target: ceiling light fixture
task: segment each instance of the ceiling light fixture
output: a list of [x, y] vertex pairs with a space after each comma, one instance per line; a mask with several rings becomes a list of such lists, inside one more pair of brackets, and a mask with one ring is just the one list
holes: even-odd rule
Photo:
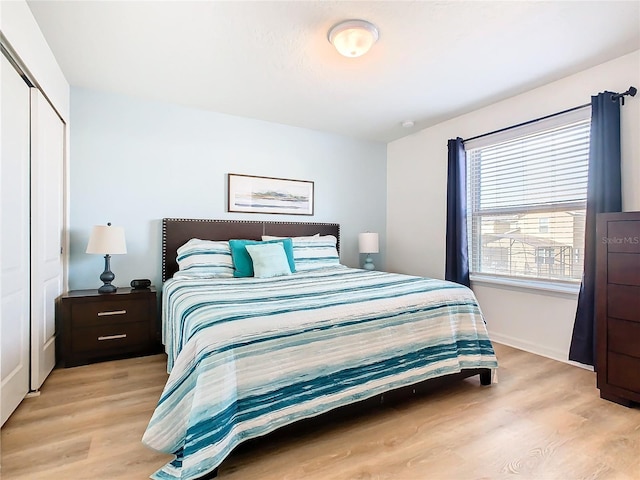
[[379, 38], [379, 34], [377, 28], [369, 22], [362, 20], [346, 20], [335, 25], [328, 31], [328, 40], [337, 50], [342, 55], [348, 57], [358, 57], [366, 53]]

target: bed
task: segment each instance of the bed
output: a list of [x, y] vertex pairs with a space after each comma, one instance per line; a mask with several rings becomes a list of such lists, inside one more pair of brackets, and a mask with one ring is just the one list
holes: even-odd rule
[[[145, 445], [177, 457], [152, 476], [155, 480], [211, 478], [235, 446], [305, 419], [316, 417], [392, 392], [433, 382], [479, 375], [482, 385], [489, 385], [497, 361], [477, 302], [471, 290], [458, 284], [427, 278], [348, 268], [338, 263], [340, 231], [338, 224], [215, 220], [163, 219], [163, 339], [168, 357], [169, 378], [142, 440]], [[297, 272], [287, 275], [262, 278], [255, 276], [229, 277], [226, 262], [215, 275], [199, 274], [179, 269], [177, 252], [185, 262], [184, 244], [209, 241], [213, 245], [237, 238], [286, 244], [291, 236]]]

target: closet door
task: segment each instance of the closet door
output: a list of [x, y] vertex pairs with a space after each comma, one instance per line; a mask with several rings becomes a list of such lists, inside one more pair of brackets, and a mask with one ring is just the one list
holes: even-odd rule
[[2, 78], [1, 87], [1, 142], [0, 187], [0, 332], [1, 425], [5, 422], [27, 393], [29, 388], [30, 273], [29, 204], [30, 200], [29, 183], [29, 88], [4, 56], [0, 54]]
[[31, 299], [31, 390], [38, 390], [55, 365], [55, 301], [62, 291], [63, 272], [62, 257], [63, 205], [63, 178], [65, 125], [40, 91], [32, 87], [31, 92]]

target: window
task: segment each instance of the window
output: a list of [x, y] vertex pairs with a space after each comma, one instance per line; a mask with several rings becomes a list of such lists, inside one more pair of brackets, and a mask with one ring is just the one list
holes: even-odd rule
[[556, 282], [580, 282], [583, 270], [584, 232], [586, 204], [590, 122], [589, 117], [590, 110], [587, 108], [465, 143], [467, 153], [468, 183], [467, 208], [470, 266], [471, 274], [486, 274]]
[[549, 233], [549, 218], [547, 217], [543, 217], [539, 218], [539, 233]]

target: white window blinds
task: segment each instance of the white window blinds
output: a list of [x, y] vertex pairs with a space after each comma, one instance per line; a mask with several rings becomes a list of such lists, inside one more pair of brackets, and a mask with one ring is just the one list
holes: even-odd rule
[[467, 152], [468, 224], [470, 267], [472, 273], [477, 273], [544, 280], [578, 282], [582, 276], [590, 125], [589, 108], [484, 138], [480, 142], [465, 144]]

